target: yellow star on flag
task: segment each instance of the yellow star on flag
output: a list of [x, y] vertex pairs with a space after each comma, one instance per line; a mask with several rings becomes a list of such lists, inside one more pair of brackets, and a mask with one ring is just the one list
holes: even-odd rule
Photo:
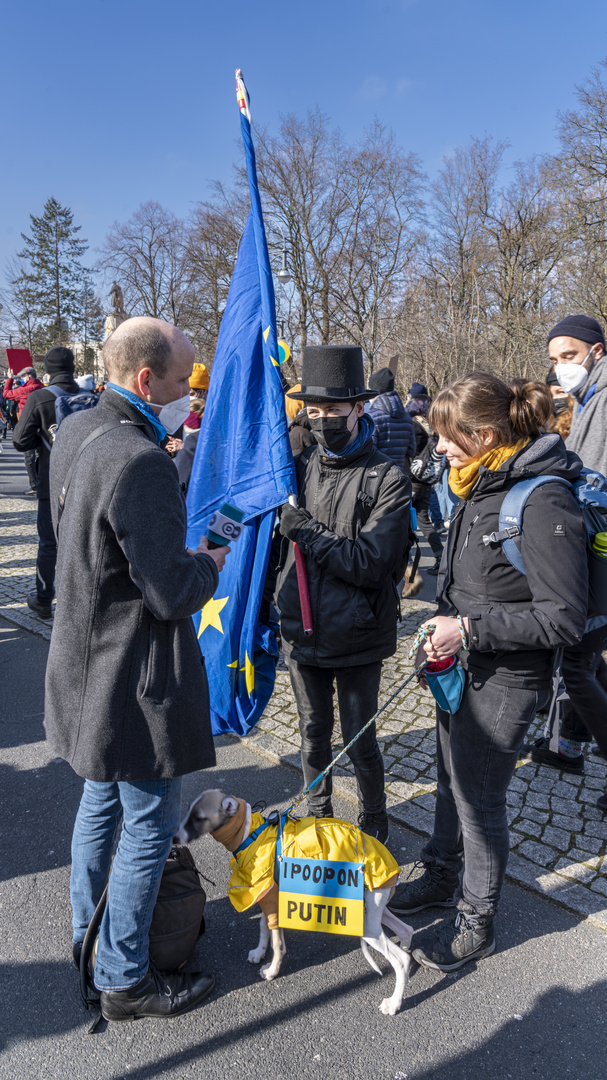
[[228, 602], [229, 597], [217, 599], [213, 598], [206, 603], [201, 612], [201, 619], [198, 634], [199, 639], [202, 634], [210, 625], [223, 634], [224, 633], [220, 617], [220, 613]]
[[245, 679], [248, 696], [250, 697], [254, 690], [255, 682], [255, 671], [254, 666], [249, 659], [248, 654], [245, 652], [245, 664], [239, 670], [245, 672]]
[[245, 653], [245, 664], [238, 669], [238, 659], [227, 665], [228, 668], [237, 669], [242, 672], [245, 672], [245, 681], [248, 695], [250, 697], [254, 690], [255, 682], [255, 671], [254, 666], [249, 659], [247, 653]]

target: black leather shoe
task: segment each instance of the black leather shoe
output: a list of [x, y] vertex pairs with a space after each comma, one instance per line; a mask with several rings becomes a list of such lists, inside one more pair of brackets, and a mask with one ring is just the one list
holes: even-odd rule
[[441, 558], [436, 558], [434, 563], [430, 568], [426, 568], [426, 572], [430, 575], [434, 576], [438, 575], [440, 567], [441, 562]]
[[564, 771], [580, 775], [584, 774], [584, 755], [580, 754], [572, 759], [558, 752], [551, 751], [549, 748], [550, 739], [542, 737], [535, 741], [531, 748], [531, 757], [533, 762], [544, 765]]
[[607, 791], [597, 800], [596, 808], [605, 813], [607, 813]]
[[31, 593], [27, 599], [27, 606], [34, 612], [42, 618], [46, 619], [50, 619], [52, 615], [52, 607], [50, 604], [46, 604], [38, 599], [37, 593]]
[[141, 1017], [171, 1018], [195, 1008], [213, 989], [215, 981], [212, 975], [198, 972], [180, 972], [162, 976], [151, 966], [145, 977], [133, 987], [126, 990], [116, 991], [101, 991], [100, 1007], [103, 1018], [112, 1021], [126, 1021]]

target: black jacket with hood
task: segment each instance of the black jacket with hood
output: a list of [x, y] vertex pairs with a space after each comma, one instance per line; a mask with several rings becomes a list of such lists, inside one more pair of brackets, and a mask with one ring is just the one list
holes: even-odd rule
[[[37, 464], [37, 494], [40, 499], [49, 499], [49, 478], [50, 444], [48, 440], [49, 428], [56, 423], [55, 405], [57, 400], [56, 396], [45, 387], [34, 391], [28, 398], [24, 406], [13, 436], [13, 445], [20, 453], [38, 448], [39, 454]], [[51, 377], [50, 384], [59, 387], [69, 394], [78, 394], [83, 391], [75, 381], [73, 374], [67, 371], [61, 371]]]
[[525, 505], [520, 548], [527, 576], [516, 570], [508, 561], [500, 543], [484, 545], [483, 537], [499, 529], [499, 512], [506, 494], [517, 481], [549, 473], [572, 482], [578, 478], [582, 465], [577, 455], [567, 451], [559, 435], [547, 434], [536, 438], [494, 472], [481, 466], [477, 483], [467, 500], [461, 500], [453, 512], [437, 584], [438, 614], [467, 616], [470, 620], [470, 652], [462, 660], [472, 674], [508, 685], [545, 690], [549, 686], [555, 649], [577, 643], [584, 633], [587, 609], [588, 579], [585, 526], [572, 491], [559, 482], [542, 485], [530, 495]]
[[[297, 458], [298, 503], [313, 515], [308, 525], [301, 533], [297, 543], [305, 555], [313, 623], [313, 636], [304, 636], [292, 543], [283, 539], [276, 601], [281, 613], [281, 632], [285, 655], [302, 664], [323, 667], [344, 667], [376, 662], [392, 655], [396, 648], [396, 629], [399, 602], [394, 575], [400, 576], [404, 550], [408, 540], [411, 486], [405, 474], [384, 455], [374, 449], [371, 436], [358, 451], [345, 456], [327, 457], [318, 446], [308, 448]], [[368, 498], [374, 473], [381, 482], [375, 499]]]

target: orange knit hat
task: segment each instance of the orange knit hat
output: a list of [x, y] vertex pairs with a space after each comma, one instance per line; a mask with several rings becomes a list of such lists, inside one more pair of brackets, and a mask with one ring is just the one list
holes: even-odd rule
[[209, 376], [208, 371], [205, 365], [201, 363], [195, 363], [193, 367], [193, 371], [189, 381], [191, 389], [202, 390], [207, 390], [209, 386]]

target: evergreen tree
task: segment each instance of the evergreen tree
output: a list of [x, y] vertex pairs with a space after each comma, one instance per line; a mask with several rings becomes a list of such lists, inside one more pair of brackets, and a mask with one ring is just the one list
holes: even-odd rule
[[91, 277], [87, 274], [82, 284], [78, 306], [73, 323], [75, 337], [82, 343], [82, 354], [78, 357], [77, 368], [82, 368], [81, 375], [91, 372], [95, 366], [97, 351], [96, 347], [104, 338], [104, 312], [99, 298], [94, 289]]
[[31, 216], [31, 236], [21, 233], [25, 246], [18, 256], [23, 262], [23, 270], [14, 284], [29, 288], [34, 301], [37, 314], [43, 326], [37, 345], [42, 349], [66, 342], [69, 338], [70, 326], [77, 317], [82, 301], [82, 283], [85, 272], [81, 260], [87, 248], [87, 242], [79, 237], [80, 227], [73, 224], [73, 214], [69, 208], [62, 206], [52, 197], [47, 200], [41, 217]]

